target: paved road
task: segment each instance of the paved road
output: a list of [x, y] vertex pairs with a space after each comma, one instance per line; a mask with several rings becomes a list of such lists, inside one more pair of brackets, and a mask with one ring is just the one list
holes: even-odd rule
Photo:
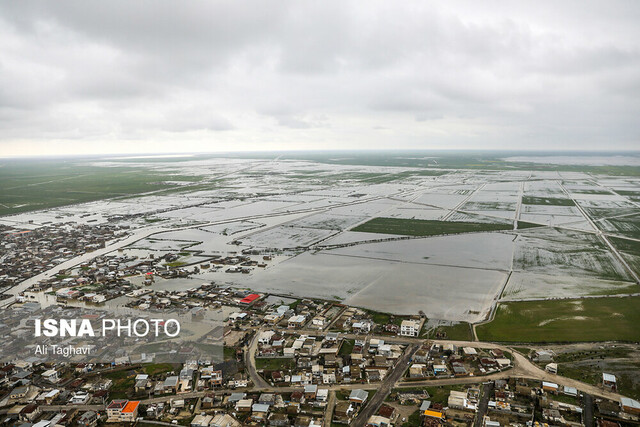
[[562, 180], [557, 181], [560, 187], [567, 197], [573, 202], [575, 206], [595, 230], [597, 235], [603, 240], [613, 254], [624, 267], [637, 284], [640, 284], [640, 278], [633, 268], [631, 268], [627, 262], [618, 251], [616, 247], [611, 243], [606, 233], [603, 232], [586, 212], [580, 204], [564, 186]]
[[585, 393], [616, 401], [620, 401], [620, 395], [600, 388], [596, 386], [588, 384], [569, 378], [554, 374], [549, 373], [530, 362], [526, 357], [514, 351], [513, 356], [518, 370], [510, 376], [515, 377], [521, 377], [537, 379], [543, 381], [547, 381], [566, 386], [573, 387]]
[[474, 427], [481, 427], [483, 424], [484, 415], [485, 415], [488, 409], [488, 403], [493, 393], [494, 386], [494, 382], [489, 382], [484, 384], [480, 401], [478, 405], [478, 409], [476, 413], [474, 423]]
[[593, 407], [594, 403], [593, 398], [590, 394], [584, 393], [583, 398], [583, 422], [585, 427], [594, 427], [594, 420]]
[[332, 423], [332, 420], [335, 403], [336, 398], [335, 393], [333, 390], [329, 392], [329, 396], [328, 396], [326, 409], [323, 420], [323, 427], [330, 427]]
[[38, 408], [43, 411], [48, 412], [55, 412], [65, 410], [67, 411], [71, 409], [75, 409], [85, 411], [90, 411], [88, 410], [96, 411], [100, 411], [105, 410], [105, 405], [40, 405]]
[[[565, 386], [573, 387], [584, 392], [616, 401], [620, 400], [620, 395], [576, 380], [549, 373], [537, 366], [524, 356], [506, 345], [489, 342], [463, 341], [437, 340], [431, 340], [431, 342], [442, 344], [453, 344], [459, 347], [470, 347], [488, 349], [499, 349], [513, 354], [513, 368], [505, 371], [492, 374], [486, 376], [457, 378], [440, 380], [427, 380], [423, 385], [468, 384], [497, 379], [505, 379], [511, 377], [518, 377], [549, 381]], [[424, 344], [427, 340], [419, 338], [379, 335], [370, 335], [369, 338], [376, 338], [383, 339], [388, 343], [411, 344]], [[316, 330], [297, 330], [298, 333], [313, 336], [324, 336], [324, 332]], [[331, 387], [337, 389], [344, 388], [348, 389], [359, 388], [368, 389], [361, 384]], [[340, 334], [347, 339], [361, 338], [362, 334]], [[421, 385], [422, 383], [412, 383], [405, 385], [400, 382], [399, 387], [406, 386]], [[252, 374], [249, 370], [252, 380], [254, 375], [261, 378], [254, 369]], [[255, 357], [250, 365], [255, 368]], [[263, 387], [270, 387], [265, 383], [263, 379]]]
[[373, 397], [365, 406], [351, 424], [356, 427], [365, 426], [370, 418], [380, 407], [384, 401], [408, 367], [414, 354], [418, 351], [421, 345], [415, 344], [406, 348], [404, 354], [398, 361], [392, 370], [378, 387], [376, 394]]
[[260, 388], [269, 388], [270, 386], [264, 379], [257, 371], [256, 366], [256, 361], [255, 357], [257, 349], [258, 343], [258, 339], [262, 329], [258, 329], [254, 334], [251, 340], [248, 348], [245, 348], [244, 356], [244, 360], [245, 366], [249, 374], [249, 376], [255, 387]]

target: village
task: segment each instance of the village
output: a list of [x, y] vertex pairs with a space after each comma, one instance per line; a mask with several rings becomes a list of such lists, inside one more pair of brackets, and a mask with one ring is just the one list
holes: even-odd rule
[[[314, 207], [302, 196], [256, 195], [253, 201], [231, 193], [224, 201], [180, 195], [169, 196], [159, 205], [125, 201], [97, 203], [103, 214], [85, 213], [86, 207], [72, 207], [75, 223], [55, 210], [33, 220], [29, 213], [0, 225], [0, 307], [0, 423], [10, 426], [39, 427], [117, 425], [184, 426], [404, 426], [545, 427], [550, 426], [621, 427], [640, 423], [640, 405], [632, 376], [637, 372], [615, 363], [638, 363], [639, 346], [631, 339], [566, 342], [561, 337], [551, 340], [485, 339], [475, 331], [511, 305], [497, 305], [509, 292], [508, 280], [515, 232], [511, 223], [503, 231], [476, 232], [455, 236], [456, 221], [439, 221], [449, 232], [430, 237], [375, 232], [377, 213], [392, 204], [405, 205], [402, 198], [440, 183], [423, 176], [422, 187], [381, 187], [369, 194], [370, 183], [334, 193], [317, 193], [325, 201]], [[34, 337], [34, 321], [45, 319], [120, 320], [157, 321], [180, 320], [180, 334], [148, 341], [136, 336]], [[480, 250], [490, 238], [510, 261], [491, 280], [496, 289], [480, 291], [475, 280], [487, 274], [486, 266], [501, 263]], [[442, 218], [459, 213], [456, 207], [472, 196], [454, 176], [452, 194], [428, 193], [454, 201]], [[453, 276], [439, 264], [464, 259]], [[571, 306], [587, 319], [586, 298]], [[555, 313], [538, 321], [541, 326], [563, 319]], [[469, 241], [475, 252], [457, 257]], [[353, 225], [374, 221], [361, 232]], [[199, 215], [184, 219], [182, 210]], [[510, 181], [513, 192], [520, 181]], [[473, 184], [479, 193], [485, 184]]]
[[[0, 369], [0, 417], [4, 425], [47, 427], [113, 425], [123, 424], [188, 425], [193, 427], [258, 425], [281, 426], [329, 426], [333, 425], [406, 426], [470, 425], [491, 427], [525, 425], [595, 426], [611, 426], [637, 423], [640, 418], [640, 402], [616, 394], [616, 377], [603, 372], [601, 385], [579, 387], [554, 372], [554, 352], [541, 350], [522, 355], [517, 349], [486, 343], [422, 338], [421, 333], [426, 320], [420, 316], [389, 316], [329, 301], [289, 298], [224, 287], [209, 283], [186, 291], [160, 292], [149, 291], [132, 299], [129, 305], [149, 310], [186, 310], [195, 317], [203, 310], [221, 310], [226, 313], [223, 326], [224, 352], [220, 356], [177, 363], [155, 361], [152, 354], [120, 355], [108, 363], [52, 362], [16, 347], [30, 318], [44, 315], [45, 310], [71, 310], [74, 316], [80, 308], [66, 305], [70, 299], [81, 298], [80, 294], [55, 296], [63, 303], [41, 309], [33, 291], [25, 293], [24, 299], [2, 313], [3, 334], [5, 347], [15, 356]], [[108, 342], [94, 344], [108, 348]]]
[[0, 258], [0, 290], [5, 290], [16, 284], [77, 256], [104, 247], [106, 242], [126, 233], [127, 226], [106, 224], [98, 225], [91, 225], [72, 223], [67, 224], [45, 225], [32, 230], [18, 229], [4, 225], [0, 225], [0, 247], [2, 251]]

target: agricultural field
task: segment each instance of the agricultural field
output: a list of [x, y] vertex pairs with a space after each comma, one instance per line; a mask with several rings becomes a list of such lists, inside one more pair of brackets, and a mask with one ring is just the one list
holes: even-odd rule
[[122, 197], [187, 185], [198, 181], [198, 178], [177, 174], [166, 173], [147, 169], [129, 168], [120, 166], [97, 168], [87, 163], [67, 162], [58, 162], [51, 160], [23, 160], [4, 164], [0, 169], [0, 215], [5, 215], [69, 205], [105, 199]]
[[[633, 339], [632, 316], [624, 306], [613, 315], [603, 308], [637, 298], [640, 272], [640, 159], [629, 155], [630, 164], [616, 164], [620, 159], [586, 153], [565, 164], [566, 156], [537, 156], [502, 153], [344, 153], [334, 155], [315, 153], [197, 155], [168, 158], [79, 158], [62, 160], [3, 161], [0, 165], [0, 225], [27, 230], [50, 226], [122, 224], [123, 256], [139, 257], [131, 263], [172, 253], [180, 255], [167, 267], [193, 266], [211, 256], [232, 257], [247, 253], [253, 262], [269, 262], [240, 274], [228, 274], [225, 269], [204, 269], [188, 278], [156, 280], [155, 289], [185, 289], [206, 281], [222, 285], [290, 296], [323, 298], [385, 313], [413, 315], [421, 311], [432, 321], [448, 322], [455, 337], [467, 334], [460, 325], [484, 322], [498, 305], [495, 321], [477, 327], [482, 339], [504, 339], [507, 332], [533, 338], [536, 329], [553, 335], [569, 334], [554, 326], [585, 329], [557, 339], [621, 339]], [[510, 321], [523, 324], [512, 331], [504, 325], [505, 309], [535, 305], [535, 318], [529, 319], [524, 311]], [[567, 301], [578, 301], [589, 307], [597, 301], [603, 303], [571, 318], [559, 319]], [[607, 333], [599, 324], [601, 318], [614, 323]]]
[[515, 242], [515, 250], [513, 262], [514, 272], [542, 273], [542, 274], [559, 273], [559, 275], [569, 275], [585, 277], [594, 277], [599, 279], [608, 280], [628, 281], [632, 280], [628, 272], [602, 240], [596, 235], [577, 231], [548, 228], [541, 229], [531, 228], [523, 231]]
[[505, 230], [513, 227], [503, 224], [476, 223], [470, 222], [451, 222], [431, 220], [421, 220], [390, 218], [375, 218], [354, 228], [350, 231], [388, 234], [418, 236], [429, 236], [464, 233], [487, 231]]
[[524, 196], [522, 199], [522, 203], [528, 205], [533, 205], [556, 206], [575, 206], [575, 204], [572, 200], [567, 198], [547, 197]]
[[526, 301], [503, 303], [499, 305], [494, 320], [489, 323], [476, 326], [476, 331], [480, 340], [507, 342], [545, 342], [549, 343], [558, 342], [602, 341], [616, 340], [636, 342], [640, 340], [640, 328], [636, 325], [640, 323], [639, 296], [619, 298], [593, 298], [566, 300], [552, 300]]

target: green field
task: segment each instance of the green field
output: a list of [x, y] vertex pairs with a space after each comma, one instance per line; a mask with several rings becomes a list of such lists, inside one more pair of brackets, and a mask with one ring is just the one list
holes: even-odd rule
[[560, 206], [575, 206], [575, 203], [571, 199], [565, 198], [544, 197], [522, 196], [522, 204], [533, 205]]
[[517, 221], [517, 228], [518, 230], [530, 228], [542, 227], [546, 225], [540, 224], [532, 223], [524, 221]]
[[6, 162], [0, 165], [0, 215], [5, 215], [123, 196], [127, 196], [175, 187], [176, 186], [165, 181], [197, 181], [198, 177], [186, 177], [135, 167], [96, 167], [87, 162], [75, 160], [15, 160]]
[[350, 355], [352, 352], [355, 344], [355, 340], [352, 340], [348, 339], [350, 340], [344, 340], [340, 348], [339, 355], [344, 356]]
[[291, 358], [256, 358], [256, 369], [261, 370], [266, 370], [270, 371], [275, 370], [289, 370], [295, 368], [295, 361]]
[[507, 230], [512, 229], [512, 225], [508, 224], [474, 223], [476, 222], [452, 222], [433, 220], [422, 220], [393, 218], [377, 217], [355, 227], [350, 231], [417, 236], [426, 236], [450, 234], [456, 234], [472, 232]]
[[572, 342], [617, 340], [622, 341], [640, 341], [640, 297], [627, 297], [625, 298], [591, 298], [576, 300], [525, 301], [500, 304], [494, 320], [487, 324], [477, 326], [476, 330], [479, 338], [484, 341], [515, 342]]
[[175, 365], [168, 363], [156, 363], [154, 364], [144, 365], [143, 369], [145, 373], [152, 376], [157, 374], [169, 372], [174, 371], [179, 371], [180, 366], [179, 364]]

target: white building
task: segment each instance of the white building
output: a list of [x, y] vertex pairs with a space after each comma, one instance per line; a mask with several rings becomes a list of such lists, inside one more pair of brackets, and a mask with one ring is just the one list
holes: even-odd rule
[[401, 324], [400, 331], [400, 335], [402, 336], [417, 337], [419, 332], [420, 324], [419, 322], [412, 320], [403, 320]]
[[49, 370], [48, 370], [43, 373], [42, 374], [43, 379], [51, 383], [56, 383], [59, 381], [59, 377], [57, 371], [53, 369]]

